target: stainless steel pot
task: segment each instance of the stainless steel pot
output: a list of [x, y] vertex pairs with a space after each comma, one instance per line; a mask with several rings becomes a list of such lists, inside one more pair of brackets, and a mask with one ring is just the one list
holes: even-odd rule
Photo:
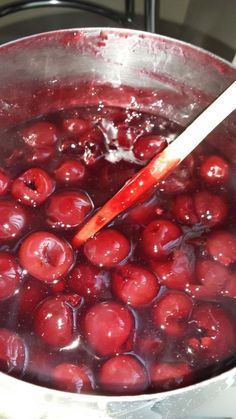
[[[60, 31], [42, 34], [20, 40], [0, 47], [0, 130], [19, 122], [50, 111], [87, 103], [91, 105], [101, 102], [110, 105], [126, 106], [164, 115], [185, 126], [216, 96], [236, 79], [236, 69], [226, 62], [211, 54], [200, 49], [176, 40], [141, 32], [116, 29], [91, 29]], [[70, 394], [36, 386], [0, 373], [0, 391], [1, 397], [0, 418], [58, 419], [67, 417], [71, 419], [89, 416], [90, 418], [121, 417], [127, 418], [138, 417], [138, 411], [145, 407], [156, 410], [162, 418], [176, 418], [190, 415], [193, 409], [208, 400], [213, 400], [219, 393], [236, 384], [236, 368], [212, 378], [185, 388], [158, 394], [119, 397]], [[234, 114], [228, 121], [224, 128], [227, 132], [236, 133], [236, 119]]]

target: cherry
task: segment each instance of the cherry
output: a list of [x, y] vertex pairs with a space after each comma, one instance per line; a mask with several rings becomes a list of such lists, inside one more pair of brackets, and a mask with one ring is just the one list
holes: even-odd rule
[[186, 332], [187, 327], [187, 323], [192, 311], [193, 305], [192, 301], [188, 296], [183, 293], [173, 291], [165, 293], [154, 305], [153, 310], [153, 318], [155, 325], [168, 335], [175, 337], [182, 337]]
[[151, 272], [139, 265], [135, 264], [127, 263], [114, 271], [112, 275], [112, 288], [113, 294], [126, 304], [130, 304], [131, 306], [136, 307], [142, 306], [151, 302], [157, 295], [160, 287], [155, 276]]
[[22, 338], [16, 333], [4, 328], [0, 328], [0, 365], [2, 370], [11, 374], [16, 374], [18, 375], [23, 372], [25, 366], [26, 360], [26, 349], [25, 344]]
[[83, 134], [91, 128], [91, 124], [90, 121], [82, 119], [83, 118], [67, 118], [62, 121], [62, 125], [65, 131], [72, 134], [79, 135]]
[[162, 136], [158, 135], [151, 135], [147, 136], [143, 136], [138, 138], [135, 142], [133, 148], [133, 152], [135, 157], [140, 160], [142, 161], [146, 161], [151, 159], [165, 148], [167, 144], [166, 138]]
[[14, 257], [8, 253], [0, 252], [0, 300], [6, 299], [12, 296], [16, 293], [18, 289], [20, 284], [21, 274], [21, 270]]
[[80, 161], [74, 160], [68, 160], [70, 159], [63, 161], [55, 171], [55, 176], [57, 181], [66, 185], [80, 184], [84, 179], [86, 174], [86, 170], [84, 166]]
[[230, 275], [228, 269], [221, 265], [221, 264], [211, 260], [199, 260], [196, 265], [196, 275], [200, 283], [204, 286], [211, 290], [213, 296], [221, 293], [225, 286], [225, 284], [228, 279]]
[[197, 333], [195, 332], [193, 336], [187, 339], [187, 349], [188, 353], [192, 353], [198, 356], [207, 362], [218, 361], [230, 355], [234, 351], [235, 345], [235, 333], [233, 321], [231, 319], [222, 308], [212, 303], [200, 303], [193, 311], [191, 318], [191, 325], [195, 326]]
[[125, 183], [127, 181], [135, 174], [135, 169], [131, 165], [126, 162], [121, 161], [117, 163], [108, 163], [103, 166], [99, 177], [100, 187], [103, 191], [109, 191], [109, 196], [114, 193], [118, 191]]
[[52, 123], [44, 121], [38, 121], [40, 122], [35, 122], [32, 124], [26, 127], [22, 130], [22, 137], [24, 141], [28, 146], [32, 147], [36, 147], [51, 146], [57, 141], [58, 135], [58, 131], [56, 126]]
[[8, 192], [10, 181], [9, 177], [7, 176], [5, 172], [1, 169], [0, 170], [0, 196], [2, 196], [6, 194]]
[[106, 290], [108, 286], [108, 276], [106, 272], [93, 265], [79, 264], [74, 267], [74, 268], [70, 274], [68, 285], [72, 291], [77, 293], [82, 296], [86, 302], [94, 301], [93, 300], [102, 296]]
[[226, 266], [230, 265], [236, 261], [236, 237], [232, 233], [222, 230], [220, 231], [216, 231], [211, 233], [207, 239], [206, 248], [210, 256], [215, 260]]
[[170, 256], [168, 260], [162, 261], [152, 261], [151, 266], [157, 277], [160, 284], [172, 289], [184, 290], [192, 283], [193, 279], [194, 263], [194, 259], [193, 255], [190, 256], [187, 252], [182, 249], [176, 249]]
[[95, 127], [81, 135], [79, 139], [78, 146], [82, 147], [83, 149], [83, 153], [81, 157], [86, 165], [91, 165], [95, 163], [96, 161], [102, 154], [105, 151], [104, 138], [102, 131], [97, 127]]
[[38, 232], [32, 233], [24, 239], [20, 247], [19, 254], [20, 264], [34, 277], [45, 282], [53, 282], [62, 276], [67, 274], [73, 263], [74, 258], [72, 248], [67, 242], [51, 233], [42, 231]]
[[31, 315], [33, 311], [40, 301], [41, 302], [47, 296], [48, 292], [48, 291], [44, 284], [40, 281], [36, 280], [32, 278], [27, 278], [21, 287], [20, 290], [17, 302], [18, 311], [21, 315], [26, 316]]
[[27, 161], [30, 163], [43, 163], [47, 161], [53, 157], [54, 150], [52, 146], [45, 146], [43, 147], [30, 149], [30, 150], [27, 156]]
[[192, 378], [192, 371], [191, 367], [187, 364], [182, 362], [170, 363], [163, 362], [161, 363], [159, 362], [152, 365], [150, 372], [151, 385], [158, 390], [169, 390], [184, 386], [191, 383]]
[[229, 177], [229, 165], [226, 161], [226, 160], [219, 156], [215, 155], [210, 156], [204, 160], [200, 168], [200, 175], [204, 181], [211, 185], [221, 183], [221, 184], [227, 182], [227, 181]]
[[52, 346], [61, 348], [66, 346], [72, 343], [74, 337], [73, 332], [73, 321], [72, 308], [70, 304], [70, 300], [69, 296], [65, 295], [60, 295], [47, 298], [42, 302], [36, 311], [34, 322], [34, 330], [37, 336], [38, 336], [47, 344]]
[[145, 359], [146, 364], [151, 362], [151, 360], [157, 357], [163, 351], [164, 347], [164, 341], [162, 337], [157, 334], [152, 332], [153, 333], [138, 335], [136, 339], [135, 351], [144, 359]]
[[101, 267], [111, 267], [115, 266], [124, 260], [129, 255], [130, 249], [130, 244], [127, 238], [123, 234], [116, 230], [112, 229], [107, 229], [100, 232], [95, 236], [87, 241], [84, 246], [84, 251], [85, 255], [89, 260], [92, 264], [97, 265]]
[[129, 124], [125, 123], [122, 123], [118, 125], [116, 135], [116, 139], [119, 146], [124, 148], [129, 149], [135, 141], [140, 133], [140, 129], [136, 128], [138, 127], [130, 126]]
[[142, 246], [145, 253], [151, 258], [158, 259], [169, 254], [179, 243], [182, 236], [182, 232], [180, 228], [174, 223], [168, 220], [164, 219], [158, 219], [151, 222], [144, 230], [142, 234]]
[[0, 239], [3, 240], [12, 239], [19, 236], [22, 231], [25, 227], [27, 222], [27, 214], [25, 210], [18, 204], [13, 201], [0, 201]]
[[236, 276], [234, 272], [233, 274], [229, 276], [229, 277], [225, 283], [225, 286], [221, 293], [221, 295], [228, 297], [235, 298], [236, 298]]
[[98, 378], [100, 386], [102, 389], [110, 393], [127, 394], [132, 394], [144, 391], [148, 386], [149, 382], [147, 373], [143, 365], [135, 356], [131, 355], [119, 355], [109, 359], [103, 363], [100, 369]]
[[155, 219], [157, 215], [161, 215], [162, 213], [162, 209], [158, 207], [156, 200], [150, 200], [152, 201], [147, 201], [143, 203], [141, 202], [140, 202], [136, 205], [130, 209], [128, 211], [126, 215], [126, 219], [129, 223], [133, 223], [139, 225], [145, 225], [149, 223], [154, 219]]
[[200, 223], [206, 225], [213, 226], [222, 222], [225, 218], [228, 210], [227, 205], [225, 199], [221, 196], [215, 195], [207, 191], [200, 191], [192, 195], [181, 195], [176, 197], [173, 204], [173, 211], [177, 219], [182, 223], [190, 225]]
[[54, 368], [51, 373], [53, 383], [57, 389], [65, 391], [80, 393], [86, 393], [91, 391], [93, 387], [93, 380], [92, 373], [86, 367], [74, 364], [68, 363], [61, 363]]
[[65, 278], [62, 278], [58, 280], [58, 281], [51, 284], [50, 285], [50, 289], [52, 292], [52, 293], [56, 294], [64, 292], [66, 290], [66, 286], [67, 284]]
[[35, 207], [36, 206], [43, 203], [53, 192], [55, 187], [55, 182], [43, 169], [37, 168], [31, 168], [18, 177], [13, 183], [12, 188], [12, 195], [19, 201], [26, 205]]
[[124, 305], [111, 301], [106, 301], [98, 303], [90, 308], [85, 315], [84, 324], [84, 328], [85, 336], [89, 344], [98, 355], [105, 356], [126, 350], [129, 338], [131, 337], [134, 327], [134, 319], [131, 313]]
[[184, 192], [194, 187], [195, 182], [194, 175], [195, 162], [193, 156], [189, 155], [165, 180], [160, 183], [160, 190], [166, 193], [171, 194], [179, 193]]
[[91, 200], [88, 195], [82, 192], [69, 191], [67, 192], [62, 192], [54, 194], [50, 197], [46, 211], [47, 219], [48, 224], [55, 228], [64, 229], [75, 227], [82, 223], [87, 215], [91, 212], [93, 204]]

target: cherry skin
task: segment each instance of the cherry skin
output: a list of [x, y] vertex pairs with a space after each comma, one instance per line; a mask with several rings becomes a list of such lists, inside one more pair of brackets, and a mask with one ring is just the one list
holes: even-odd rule
[[61, 348], [66, 346], [72, 343], [74, 337], [73, 332], [73, 319], [72, 308], [69, 303], [70, 303], [70, 297], [66, 295], [61, 295], [50, 297], [44, 300], [39, 306], [35, 314], [34, 323], [34, 330], [37, 336], [38, 336], [46, 343], [51, 346]]
[[55, 188], [55, 182], [43, 169], [37, 168], [33, 168], [28, 170], [21, 175], [13, 182], [12, 189], [12, 194], [18, 201], [23, 203], [28, 206], [36, 206], [43, 203], [53, 192]]
[[49, 198], [48, 205], [46, 211], [47, 219], [47, 223], [53, 227], [53, 228], [64, 229], [75, 227], [82, 223], [87, 215], [91, 212], [93, 205], [91, 200], [88, 195], [82, 192], [71, 191], [61, 192], [54, 194]]
[[35, 164], [38, 164], [46, 162], [53, 157], [54, 149], [52, 146], [46, 146], [38, 148], [33, 148], [29, 150], [27, 157], [27, 162]]
[[169, 336], [178, 337], [182, 337], [186, 332], [188, 320], [191, 314], [193, 308], [193, 304], [190, 298], [186, 295], [182, 293], [173, 291], [165, 293], [154, 305], [153, 310], [153, 319], [156, 326]]
[[124, 149], [129, 149], [138, 137], [139, 131], [136, 127], [130, 126], [129, 124], [125, 123], [120, 123], [117, 128], [116, 139], [119, 147], [126, 148]]
[[222, 230], [220, 231], [216, 231], [211, 233], [207, 239], [206, 248], [210, 256], [215, 260], [226, 266], [228, 266], [236, 261], [236, 237], [232, 233]]
[[142, 234], [142, 246], [144, 251], [146, 255], [154, 259], [158, 259], [169, 254], [179, 243], [182, 236], [182, 232], [180, 228], [174, 223], [168, 220], [164, 219], [158, 219], [151, 222], [144, 230]]
[[4, 372], [8, 372], [14, 375], [18, 375], [23, 372], [26, 362], [26, 349], [25, 344], [22, 338], [16, 333], [4, 328], [0, 328], [0, 360], [1, 368]]
[[45, 286], [43, 282], [32, 278], [27, 278], [24, 282], [20, 289], [19, 296], [17, 302], [18, 311], [21, 316], [27, 316], [31, 315], [35, 308], [38, 304], [40, 302], [47, 297], [48, 291], [47, 287]]
[[116, 230], [112, 229], [107, 229], [100, 232], [95, 236], [87, 241], [84, 246], [84, 251], [85, 255], [92, 264], [102, 267], [114, 267], [125, 259], [126, 259], [129, 254], [130, 250], [130, 244], [127, 238], [123, 234]]
[[91, 127], [91, 122], [87, 120], [85, 120], [81, 118], [67, 118], [62, 121], [62, 125], [65, 131], [72, 134], [76, 135], [80, 135], [88, 131]]
[[134, 319], [131, 313], [124, 305], [111, 301], [106, 301], [98, 303], [90, 308], [85, 315], [84, 324], [84, 331], [87, 342], [98, 355], [105, 356], [114, 354], [117, 352], [125, 351], [129, 339], [134, 331]]
[[40, 122], [35, 122], [32, 124], [26, 127], [22, 130], [22, 137], [24, 141], [28, 146], [32, 147], [36, 147], [51, 146], [57, 141], [58, 137], [58, 132], [57, 127], [53, 124], [49, 122], [43, 121], [38, 121]]
[[229, 165], [226, 161], [226, 160], [219, 156], [215, 155], [212, 155], [205, 159], [200, 168], [200, 175], [204, 181], [208, 183], [210, 185], [218, 184], [222, 184], [226, 183], [229, 177]]
[[169, 390], [184, 386], [191, 383], [192, 375], [192, 371], [191, 367], [187, 364], [182, 362], [170, 363], [164, 363], [166, 362], [159, 363], [159, 362], [152, 365], [150, 372], [151, 385], [157, 390]]
[[5, 195], [8, 191], [10, 182], [10, 180], [6, 173], [1, 169], [0, 170], [0, 196], [1, 196]]
[[131, 306], [136, 307], [142, 306], [151, 302], [157, 295], [160, 287], [155, 276], [151, 272], [139, 265], [135, 264], [128, 263], [115, 270], [112, 275], [112, 290], [113, 294], [126, 304], [130, 304]]
[[13, 201], [0, 201], [0, 240], [6, 240], [13, 239], [19, 236], [26, 226], [28, 218], [25, 210], [22, 206], [18, 204]]
[[200, 283], [207, 288], [212, 291], [212, 295], [219, 295], [223, 290], [225, 286], [226, 281], [229, 279], [230, 275], [228, 269], [219, 263], [211, 260], [199, 260], [196, 265], [196, 275]]
[[76, 292], [84, 298], [86, 302], [90, 302], [95, 299], [100, 298], [104, 294], [108, 287], [108, 274], [97, 267], [92, 265], [82, 264], [77, 264], [71, 272], [68, 282], [68, 285], [71, 291]]
[[133, 153], [136, 158], [142, 161], [146, 161], [151, 159], [156, 155], [158, 154], [166, 147], [167, 143], [166, 138], [162, 136], [154, 135], [151, 135], [147, 136], [143, 136], [138, 138], [133, 147]]
[[133, 394], [137, 393], [142, 392], [148, 387], [149, 382], [147, 373], [143, 365], [135, 356], [131, 355], [119, 355], [109, 359], [103, 363], [99, 371], [98, 381], [101, 388], [107, 392], [111, 393], [122, 394]]
[[56, 388], [60, 390], [78, 393], [87, 393], [92, 391], [93, 385], [93, 380], [92, 373], [86, 367], [70, 363], [61, 363], [54, 368], [51, 373], [52, 381]]
[[194, 178], [195, 161], [192, 155], [189, 155], [165, 180], [160, 183], [160, 190], [168, 194], [173, 194], [185, 192], [193, 188], [195, 183]]
[[72, 266], [74, 259], [72, 247], [67, 242], [51, 233], [40, 231], [38, 232], [32, 233], [23, 240], [19, 250], [19, 258], [21, 266], [25, 269], [34, 277], [45, 282], [53, 282], [62, 276], [68, 273], [68, 272]]
[[84, 180], [86, 174], [86, 170], [84, 166], [80, 161], [74, 160], [68, 160], [70, 159], [63, 161], [55, 171], [55, 177], [57, 181], [66, 185], [70, 185], [79, 184]]
[[12, 296], [16, 293], [19, 288], [22, 274], [19, 266], [15, 259], [10, 253], [0, 252], [0, 300], [4, 300]]

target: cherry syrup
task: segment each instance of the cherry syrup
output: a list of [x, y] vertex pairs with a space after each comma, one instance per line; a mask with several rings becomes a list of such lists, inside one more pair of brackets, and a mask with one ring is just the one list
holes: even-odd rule
[[148, 393], [175, 389], [210, 377], [235, 366], [236, 333], [236, 205], [235, 166], [207, 141], [195, 151], [152, 191], [144, 196], [141, 201], [118, 217], [78, 249], [74, 249], [71, 244], [73, 237], [91, 215], [120, 189], [130, 178], [168, 145], [183, 129], [176, 124], [159, 116], [99, 105], [99, 107], [76, 108], [47, 115], [20, 125], [1, 133], [0, 176], [0, 371], [36, 384], [70, 392], [114, 395]]

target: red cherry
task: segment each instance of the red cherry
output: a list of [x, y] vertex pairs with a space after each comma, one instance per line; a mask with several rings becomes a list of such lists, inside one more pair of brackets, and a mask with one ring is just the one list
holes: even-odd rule
[[236, 261], [236, 237], [231, 233], [223, 230], [221, 231], [217, 231], [210, 234], [207, 240], [206, 248], [210, 256], [215, 260], [226, 266], [227, 266]]
[[36, 280], [32, 278], [27, 278], [21, 287], [20, 290], [17, 304], [18, 310], [20, 314], [26, 316], [31, 315], [33, 311], [39, 302], [41, 302], [47, 295], [48, 291], [44, 284], [40, 281]]
[[229, 164], [221, 157], [216, 155], [212, 155], [205, 159], [200, 168], [200, 175], [203, 179], [203, 180], [209, 184], [214, 184], [223, 183], [227, 182], [229, 175]]
[[124, 306], [112, 301], [107, 301], [96, 304], [89, 309], [86, 314], [84, 324], [85, 336], [89, 344], [95, 352], [102, 356], [105, 356], [126, 350], [127, 349], [126, 345], [133, 332], [134, 326], [134, 319], [130, 311]]
[[72, 134], [79, 135], [84, 133], [90, 129], [91, 127], [91, 122], [83, 119], [81, 118], [67, 118], [62, 121], [62, 125], [65, 131]]
[[181, 195], [176, 197], [173, 204], [173, 211], [177, 219], [182, 223], [190, 225], [200, 223], [206, 225], [213, 226], [222, 222], [225, 218], [228, 210], [227, 205], [225, 199], [221, 196], [215, 195], [207, 191], [196, 192], [194, 195]]
[[155, 358], [163, 351], [164, 347], [164, 341], [162, 337], [157, 335], [156, 333], [149, 333], [151, 334], [138, 335], [136, 339], [135, 352], [139, 355], [144, 359], [145, 359], [146, 363], [150, 363], [151, 360]]
[[43, 163], [52, 158], [54, 151], [53, 147], [49, 146], [45, 146], [43, 147], [30, 149], [30, 152], [28, 153], [27, 160], [30, 163]]
[[0, 239], [3, 240], [12, 239], [20, 235], [20, 234], [26, 225], [27, 219], [27, 214], [23, 208], [18, 204], [13, 201], [0, 201]]
[[43, 169], [37, 168], [31, 168], [18, 177], [13, 183], [12, 188], [12, 193], [15, 198], [26, 205], [34, 207], [44, 202], [53, 192], [55, 188], [55, 182]]
[[8, 176], [6, 174], [1, 168], [0, 171], [0, 196], [2, 196], [6, 194], [8, 192], [10, 180]]
[[0, 300], [6, 299], [12, 296], [16, 293], [18, 289], [20, 284], [21, 274], [21, 270], [14, 257], [8, 253], [0, 252]]
[[73, 263], [74, 258], [71, 246], [65, 241], [51, 233], [41, 231], [30, 234], [22, 243], [19, 252], [20, 264], [34, 277], [45, 282], [52, 282], [64, 275], [67, 274]]
[[182, 232], [180, 228], [174, 223], [168, 220], [164, 219], [158, 219], [151, 222], [144, 230], [142, 236], [142, 246], [144, 251], [149, 257], [157, 259], [161, 258], [169, 254], [179, 243], [182, 236]]
[[126, 220], [130, 223], [134, 223], [140, 225], [145, 225], [151, 222], [157, 215], [161, 215], [163, 211], [162, 210], [161, 208], [158, 208], [158, 205], [155, 199], [150, 201], [147, 201], [143, 203], [139, 203], [130, 209], [128, 211]]
[[91, 371], [86, 367], [73, 364], [69, 363], [61, 363], [55, 367], [52, 371], [51, 375], [53, 383], [57, 389], [65, 391], [73, 392], [78, 393], [86, 393], [91, 391], [93, 387], [93, 379]]
[[160, 183], [160, 190], [168, 194], [185, 192], [193, 187], [195, 183], [194, 174], [195, 162], [193, 156], [189, 155], [165, 180]]
[[135, 141], [140, 133], [140, 129], [139, 129], [136, 127], [130, 126], [129, 124], [125, 123], [120, 123], [117, 128], [116, 139], [119, 146], [125, 148], [129, 149]]
[[85, 132], [79, 139], [78, 146], [82, 147], [83, 151], [82, 158], [85, 164], [87, 165], [91, 165], [95, 163], [96, 161], [102, 154], [105, 151], [104, 138], [102, 131], [97, 127], [93, 127], [90, 131]]
[[87, 303], [99, 297], [101, 297], [106, 290], [108, 286], [108, 277], [107, 273], [92, 265], [78, 264], [72, 271], [70, 275], [68, 283], [69, 287], [72, 291], [77, 293], [83, 297]]
[[26, 349], [25, 344], [22, 338], [16, 333], [4, 328], [0, 328], [0, 356], [1, 370], [2, 370], [11, 374], [15, 374], [19, 375], [23, 370], [25, 366], [26, 360]]
[[172, 289], [185, 290], [191, 284], [193, 280], [194, 260], [193, 256], [188, 255], [187, 252], [181, 249], [177, 249], [173, 251], [170, 257], [167, 261], [152, 261], [151, 266], [157, 277], [160, 284]]
[[172, 291], [164, 294], [155, 304], [153, 308], [153, 317], [155, 325], [168, 335], [175, 337], [182, 337], [186, 333], [187, 323], [192, 311], [193, 304], [190, 298], [184, 294], [179, 292]]
[[126, 162], [121, 161], [117, 163], [107, 163], [102, 167], [101, 172], [99, 178], [100, 185], [98, 186], [104, 191], [109, 191], [110, 194], [117, 192], [125, 183], [127, 181], [135, 174], [135, 169], [131, 165]]
[[236, 275], [234, 272], [233, 274], [229, 276], [228, 280], [226, 281], [225, 286], [221, 293], [221, 295], [232, 298], [236, 298]]
[[52, 292], [52, 293], [56, 294], [64, 292], [66, 288], [67, 283], [66, 282], [65, 278], [60, 278], [62, 279], [58, 279], [60, 280], [54, 283], [50, 284], [50, 289]]
[[130, 244], [127, 238], [123, 234], [116, 230], [112, 229], [107, 229], [100, 232], [94, 237], [90, 239], [85, 243], [84, 248], [84, 252], [86, 256], [92, 264], [97, 265], [101, 267], [111, 267], [115, 266], [125, 259], [129, 255], [130, 249]]
[[211, 290], [213, 296], [219, 295], [224, 288], [225, 284], [228, 279], [230, 275], [228, 269], [223, 266], [215, 261], [207, 260], [199, 260], [196, 265], [196, 274], [199, 282], [204, 286]]
[[151, 159], [165, 148], [167, 144], [166, 138], [162, 136], [158, 135], [151, 135], [147, 136], [143, 136], [137, 139], [138, 140], [134, 143], [133, 150], [134, 156], [138, 159], [142, 161], [146, 161]]
[[160, 287], [155, 276], [150, 272], [146, 269], [141, 266], [134, 264], [128, 263], [115, 270], [112, 275], [112, 288], [113, 294], [126, 304], [129, 304], [134, 307], [138, 307], [143, 305], [148, 304], [157, 296]]
[[160, 390], [171, 390], [175, 388], [182, 387], [190, 383], [192, 379], [192, 370], [188, 364], [179, 362], [175, 363], [157, 363], [152, 365], [150, 373], [151, 383], [154, 388]]
[[65, 160], [65, 161], [61, 163], [57, 169], [55, 171], [55, 176], [57, 181], [63, 183], [67, 185], [79, 184], [84, 180], [86, 172], [86, 170], [84, 166], [80, 161], [74, 160]]
[[47, 223], [55, 228], [65, 229], [77, 226], [82, 223], [87, 215], [91, 212], [93, 204], [90, 198], [85, 193], [79, 192], [69, 191], [67, 192], [62, 192], [54, 194], [50, 197], [46, 211], [47, 219]]
[[211, 303], [200, 303], [193, 311], [191, 318], [191, 325], [195, 326], [197, 333], [192, 337], [187, 340], [188, 352], [191, 352], [202, 358], [207, 362], [216, 362], [230, 355], [234, 351], [235, 345], [235, 333], [233, 321], [225, 312], [221, 307]]
[[135, 357], [131, 355], [119, 355], [109, 359], [103, 363], [100, 369], [98, 378], [101, 388], [107, 392], [111, 393], [126, 394], [132, 394], [142, 392], [148, 387], [149, 382], [148, 378], [147, 373], [142, 363]]
[[68, 304], [67, 300], [70, 297], [66, 295], [60, 295], [58, 296], [50, 297], [44, 300], [38, 308], [35, 315], [34, 324], [34, 331], [43, 341], [49, 345], [56, 347], [64, 347], [72, 343], [73, 339], [73, 316], [72, 307]]
[[40, 122], [35, 122], [32, 124], [26, 127], [22, 130], [22, 137], [24, 141], [28, 146], [33, 147], [51, 146], [52, 145], [57, 141], [58, 135], [58, 131], [55, 125], [49, 122], [43, 121], [38, 121]]

